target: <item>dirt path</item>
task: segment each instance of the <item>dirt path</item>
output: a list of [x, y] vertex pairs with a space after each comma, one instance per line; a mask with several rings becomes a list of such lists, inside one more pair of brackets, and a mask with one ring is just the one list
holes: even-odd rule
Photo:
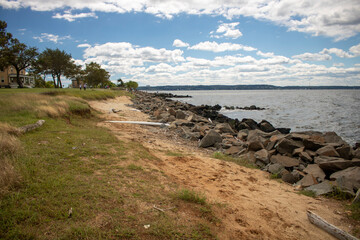
[[[321, 198], [316, 199], [297, 194], [292, 186], [269, 179], [269, 174], [260, 170], [249, 169], [232, 163], [210, 158], [206, 150], [199, 149], [194, 145], [187, 143], [182, 139], [172, 136], [167, 130], [162, 128], [120, 123], [100, 123], [110, 129], [120, 138], [124, 141], [137, 141], [149, 149], [151, 153], [160, 159], [159, 163], [152, 162], [147, 164], [162, 171], [176, 182], [185, 187], [194, 189], [205, 193], [208, 200], [227, 205], [227, 212], [220, 217], [224, 227], [222, 231], [217, 234], [220, 239], [335, 239], [328, 234], [310, 223], [306, 215], [306, 210], [311, 210], [331, 223], [347, 231], [350, 227], [342, 207], [339, 203], [332, 200]], [[110, 100], [90, 103], [92, 107], [104, 113], [104, 118], [111, 120], [146, 121], [150, 121], [148, 116], [127, 106], [132, 103], [126, 96]], [[167, 151], [183, 153], [179, 156], [168, 156]], [[117, 113], [113, 113], [111, 109], [121, 110]]]

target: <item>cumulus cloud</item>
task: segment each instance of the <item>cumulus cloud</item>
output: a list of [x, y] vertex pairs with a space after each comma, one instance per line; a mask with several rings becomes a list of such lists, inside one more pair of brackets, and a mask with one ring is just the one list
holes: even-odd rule
[[62, 40], [71, 39], [71, 36], [62, 36], [62, 37], [58, 35], [46, 33], [41, 33], [41, 36], [37, 36], [33, 37], [35, 39], [40, 41], [38, 42], [51, 42], [58, 43], [62, 44]]
[[63, 14], [57, 13], [53, 16], [53, 18], [58, 19], [63, 19], [68, 21], [71, 22], [75, 21], [76, 19], [83, 18], [87, 18], [89, 17], [98, 19], [96, 18], [98, 18], [95, 13], [92, 12], [88, 13], [82, 13], [74, 14], [70, 11], [65, 11]]
[[241, 50], [248, 51], [254, 51], [257, 49], [249, 46], [245, 46], [241, 44], [228, 43], [219, 43], [215, 42], [205, 41], [206, 42], [201, 42], [188, 48], [188, 49], [195, 50], [209, 51], [216, 52], [235, 51]]
[[216, 38], [226, 37], [234, 39], [236, 39], [242, 36], [242, 33], [237, 29], [234, 28], [238, 25], [239, 25], [239, 22], [235, 22], [231, 23], [223, 23], [219, 25], [219, 26], [215, 33], [214, 31], [210, 32], [211, 36], [211, 37]]
[[296, 55], [291, 58], [298, 59], [300, 59], [306, 61], [324, 61], [331, 60], [332, 58], [329, 54], [321, 53], [305, 53], [297, 55]]
[[92, 45], [88, 44], [84, 43], [86, 44], [80, 44], [76, 46], [79, 48], [90, 48], [91, 46]]
[[[356, 0], [339, 1], [337, 0], [320, 0], [316, 1], [302, 0], [284, 0], [280, 1], [276, 0], [241, 1], [213, 0], [171, 0], [167, 1], [151, 0], [127, 0], [117, 1], [95, 0], [50, 1], [46, 0], [0, 0], [0, 6], [6, 9], [30, 8], [35, 11], [44, 11], [65, 10], [63, 14], [58, 13], [53, 17], [64, 19], [68, 21], [73, 21], [78, 18], [87, 17], [96, 17], [93, 12], [119, 13], [134, 12], [143, 12], [163, 18], [170, 19], [177, 15], [184, 13], [194, 15], [212, 15], [223, 16], [229, 19], [237, 18], [241, 16], [250, 17], [261, 20], [270, 21], [275, 24], [287, 27], [291, 31], [296, 31], [308, 33], [317, 36], [321, 35], [333, 38], [337, 41], [345, 39], [354, 36], [360, 32], [360, 1]], [[79, 11], [91, 11], [91, 13], [85, 13], [71, 14], [68, 9]], [[229, 37], [234, 37], [240, 34], [236, 31], [229, 32]]]
[[189, 44], [182, 41], [178, 39], [175, 39], [173, 43], [173, 46], [176, 47], [189, 47]]
[[273, 57], [274, 55], [274, 53], [272, 52], [267, 52], [265, 53], [261, 51], [257, 51], [257, 53], [255, 53], [259, 56], [268, 58], [266, 57]]

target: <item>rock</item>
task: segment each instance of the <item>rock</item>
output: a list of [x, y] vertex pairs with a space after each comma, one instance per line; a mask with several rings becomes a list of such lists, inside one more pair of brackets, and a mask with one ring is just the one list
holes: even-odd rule
[[179, 119], [186, 119], [187, 115], [182, 111], [181, 110], [177, 110], [176, 113], [176, 118]]
[[355, 158], [359, 158], [360, 160], [360, 148], [358, 148], [354, 151], [353, 156]]
[[276, 130], [277, 130], [282, 134], [289, 134], [291, 130], [290, 128], [276, 128]]
[[270, 159], [271, 163], [278, 163], [285, 167], [294, 167], [299, 165], [300, 163], [300, 161], [298, 159], [292, 158], [285, 156], [283, 156], [279, 154], [275, 155], [272, 155]]
[[248, 134], [249, 133], [247, 133], [242, 130], [238, 132], [237, 138], [241, 140], [245, 140], [247, 138]]
[[318, 182], [315, 177], [311, 174], [307, 174], [306, 176], [296, 183], [296, 185], [298, 185], [302, 187], [307, 187], [313, 185], [318, 184]]
[[341, 145], [345, 144], [345, 141], [339, 136], [334, 132], [326, 132], [323, 136], [325, 140], [326, 143], [336, 143]]
[[248, 119], [244, 118], [243, 120], [242, 118], [242, 123], [244, 123], [251, 129], [249, 130], [253, 130], [258, 129], [258, 125], [257, 125], [256, 121], [255, 121], [252, 119]]
[[330, 180], [336, 180], [338, 187], [343, 191], [349, 192], [350, 194], [355, 195], [356, 191], [360, 188], [360, 167], [355, 166], [357, 167], [350, 167], [341, 171], [340, 171], [334, 173], [330, 176]]
[[318, 150], [320, 148], [324, 147], [324, 144], [316, 141], [312, 139], [308, 138], [310, 139], [303, 139], [303, 143], [306, 149], [308, 149], [314, 151]]
[[291, 155], [296, 148], [300, 148], [304, 146], [300, 143], [290, 139], [284, 138], [283, 137], [275, 146], [275, 147], [279, 153], [283, 154], [287, 154]]
[[266, 150], [270, 151], [275, 147], [276, 143], [276, 141], [271, 141], [267, 144], [266, 149]]
[[350, 145], [346, 144], [343, 144], [345, 145], [336, 148], [336, 150], [340, 156], [342, 158], [350, 160], [351, 159], [353, 155], [353, 151]]
[[333, 192], [333, 184], [329, 181], [327, 180], [321, 183], [310, 186], [306, 188], [305, 189], [305, 190], [312, 191], [314, 192], [316, 196], [327, 194]]
[[220, 143], [222, 142], [222, 138], [221, 135], [214, 130], [210, 130], [202, 139], [199, 144], [199, 147], [203, 147], [204, 148], [212, 146], [216, 143]]
[[325, 174], [323, 170], [316, 164], [310, 164], [302, 171], [308, 174], [312, 174], [318, 181], [320, 178], [321, 182], [324, 181], [326, 175]]
[[291, 154], [294, 156], [299, 156], [300, 153], [304, 152], [305, 147], [302, 147], [294, 149], [293, 153]]
[[316, 157], [315, 160], [315, 164], [316, 162], [319, 166], [326, 174], [335, 172], [346, 169], [347, 168], [356, 166], [360, 166], [360, 159], [347, 160], [339, 158], [322, 156], [320, 157]]
[[174, 124], [176, 126], [182, 126], [193, 127], [195, 124], [184, 119], [179, 119], [177, 120], [172, 122], [172, 124]]
[[255, 155], [256, 160], [260, 161], [266, 164], [270, 163], [269, 162], [269, 154], [267, 150], [263, 149], [260, 150], [256, 152], [255, 151], [254, 157]]
[[215, 126], [215, 130], [217, 130], [221, 133], [228, 133], [233, 135], [237, 135], [236, 134], [229, 124], [227, 123], [220, 123]]
[[323, 147], [318, 149], [316, 152], [317, 154], [321, 156], [336, 157], [340, 157], [340, 155], [336, 152], [335, 148], [329, 145], [327, 145]]
[[248, 150], [251, 151], [256, 151], [260, 150], [264, 148], [264, 146], [260, 140], [258, 139], [252, 139], [252, 141], [248, 142]]
[[176, 112], [173, 108], [169, 108], [168, 111], [169, 114], [175, 117], [176, 117]]
[[277, 174], [281, 172], [282, 169], [284, 169], [284, 165], [283, 167], [282, 165], [278, 163], [273, 163], [275, 164], [270, 164], [268, 167], [268, 171], [273, 174]]
[[313, 158], [310, 156], [308, 152], [300, 152], [299, 155], [300, 159], [307, 163], [311, 163], [313, 162]]
[[262, 120], [258, 125], [258, 126], [260, 129], [261, 130], [265, 132], [272, 132], [276, 130], [268, 121], [264, 120]]
[[244, 150], [245, 149], [241, 146], [231, 146], [231, 147], [225, 150], [225, 154], [231, 155], [238, 154]]
[[281, 178], [283, 181], [288, 183], [293, 184], [297, 182], [297, 180], [295, 176], [289, 172], [284, 174], [283, 174]]

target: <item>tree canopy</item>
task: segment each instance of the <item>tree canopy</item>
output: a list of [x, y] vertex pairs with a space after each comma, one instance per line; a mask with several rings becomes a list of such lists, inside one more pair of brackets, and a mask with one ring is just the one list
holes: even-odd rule
[[103, 87], [107, 85], [109, 81], [110, 75], [106, 70], [101, 68], [101, 67], [98, 63], [92, 62], [88, 64], [86, 64], [85, 75], [86, 73], [85, 80], [89, 86], [94, 87]]

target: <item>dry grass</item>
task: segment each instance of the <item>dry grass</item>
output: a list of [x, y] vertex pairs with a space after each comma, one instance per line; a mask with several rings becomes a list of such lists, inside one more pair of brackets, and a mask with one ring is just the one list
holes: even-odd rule
[[9, 158], [5, 157], [0, 157], [0, 196], [1, 196], [8, 192], [9, 189], [17, 185], [21, 182], [21, 176], [18, 174]]
[[3, 134], [7, 134], [15, 136], [19, 136], [21, 134], [18, 128], [15, 127], [10, 125], [11, 124], [0, 122], [0, 135]]

